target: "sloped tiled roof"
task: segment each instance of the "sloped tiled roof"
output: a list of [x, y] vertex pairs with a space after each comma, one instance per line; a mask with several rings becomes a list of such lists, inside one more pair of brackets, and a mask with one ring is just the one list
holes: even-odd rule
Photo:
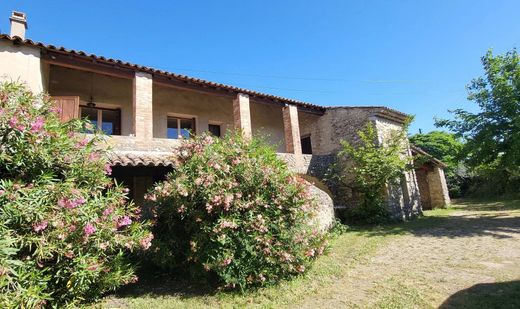
[[264, 93], [224, 84], [218, 83], [161, 70], [146, 66], [131, 63], [120, 60], [99, 56], [85, 52], [54, 45], [46, 44], [28, 39], [22, 39], [16, 36], [12, 37], [6, 34], [0, 34], [0, 39], [8, 40], [14, 43], [41, 48], [45, 50], [53, 51], [81, 57], [128, 69], [161, 75], [191, 84], [198, 85], [204, 88], [210, 88], [223, 91], [231, 92], [235, 94], [242, 93], [262, 99], [268, 99], [276, 102], [292, 104], [305, 108], [323, 112], [325, 107], [301, 101]]
[[417, 154], [422, 155], [428, 158], [430, 161], [431, 162], [437, 165], [443, 167], [441, 168], [446, 168], [447, 166], [445, 163], [438, 159], [434, 157], [419, 147], [412, 144], [411, 143], [410, 147], [412, 151], [412, 154], [417, 155]]
[[134, 167], [139, 166], [176, 166], [172, 158], [172, 153], [168, 152], [155, 152], [133, 151], [116, 151], [109, 154], [109, 163], [113, 166], [130, 166]]

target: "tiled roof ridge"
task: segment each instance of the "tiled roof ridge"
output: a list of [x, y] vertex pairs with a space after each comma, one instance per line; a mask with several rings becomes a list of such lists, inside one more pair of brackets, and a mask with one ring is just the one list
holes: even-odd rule
[[410, 146], [411, 150], [416, 152], [417, 153], [425, 156], [432, 160], [432, 161], [438, 165], [442, 166], [444, 168], [448, 167], [447, 166], [447, 164], [440, 160], [436, 158], [421, 148], [413, 144], [410, 144]]

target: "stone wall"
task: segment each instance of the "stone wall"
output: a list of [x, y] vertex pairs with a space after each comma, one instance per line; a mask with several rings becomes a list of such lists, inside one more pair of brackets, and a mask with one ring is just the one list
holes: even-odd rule
[[[372, 122], [377, 130], [379, 142], [382, 144], [392, 136], [396, 130], [402, 130], [402, 122], [381, 116], [382, 107], [333, 107], [327, 109], [323, 116], [300, 115], [300, 129], [303, 135], [310, 135], [313, 152], [312, 159], [305, 158], [306, 163], [303, 168], [307, 174], [316, 176], [320, 179], [325, 180], [332, 193], [334, 203], [337, 208], [348, 208], [359, 207], [362, 195], [331, 176], [335, 172], [330, 169], [331, 164], [335, 162], [337, 153], [341, 148], [341, 140], [345, 140], [352, 144], [357, 144], [359, 141], [358, 132], [364, 128], [368, 122]], [[415, 171], [408, 171], [401, 179], [397, 179], [387, 186], [386, 195], [387, 206], [393, 217], [401, 220], [413, 217], [421, 213], [420, 196]], [[403, 140], [403, 156], [412, 156], [407, 141]], [[355, 175], [341, 175], [347, 178], [353, 178]], [[317, 163], [310, 164], [311, 160]]]
[[300, 131], [302, 135], [310, 135], [313, 154], [322, 155], [326, 155], [337, 152], [341, 148], [340, 141], [347, 140], [350, 142], [355, 142], [358, 140], [357, 133], [369, 120], [371, 113], [370, 109], [362, 108], [340, 107], [331, 107], [326, 110], [324, 115], [320, 116], [309, 114], [305, 115], [299, 114], [300, 122]]
[[431, 203], [432, 208], [443, 208], [450, 204], [450, 200], [449, 193], [443, 169], [435, 165], [431, 172], [427, 173], [427, 177], [429, 186], [430, 197]]
[[[392, 216], [397, 219], [407, 219], [418, 215], [422, 213], [419, 188], [416, 175], [414, 170], [410, 170], [403, 175], [401, 179], [397, 179], [387, 186], [386, 200]], [[403, 130], [403, 124], [396, 121], [377, 116], [371, 116], [371, 120], [373, 121], [377, 131], [379, 143], [383, 145], [390, 139], [395, 137], [399, 132]], [[408, 140], [404, 139], [402, 142], [403, 152], [402, 156], [411, 159], [412, 156]]]

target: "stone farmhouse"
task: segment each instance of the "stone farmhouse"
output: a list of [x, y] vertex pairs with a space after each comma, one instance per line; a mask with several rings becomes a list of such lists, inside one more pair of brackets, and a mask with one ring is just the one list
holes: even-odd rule
[[[112, 147], [113, 176], [127, 185], [135, 202], [140, 204], [147, 189], [174, 167], [171, 159], [172, 151], [184, 138], [207, 131], [218, 137], [234, 128], [241, 129], [246, 136], [258, 134], [268, 135], [269, 142], [276, 146], [280, 157], [287, 161], [290, 168], [315, 183], [314, 191], [321, 199], [327, 221], [334, 217], [334, 208], [351, 207], [355, 200], [348, 188], [328, 187], [320, 181], [340, 147], [340, 140], [355, 141], [359, 130], [369, 121], [375, 125], [381, 144], [389, 131], [401, 128], [408, 115], [383, 106], [363, 107], [326, 107], [168, 72], [144, 66], [33, 41], [26, 38], [27, 21], [24, 13], [14, 12], [10, 18], [11, 27], [10, 34], [0, 34], [0, 79], [22, 81], [34, 92], [45, 92], [51, 95], [62, 110], [61, 116], [64, 121], [78, 117], [87, 118], [108, 136], [107, 141]], [[405, 219], [420, 213], [423, 208], [443, 207], [449, 203], [442, 162], [431, 159], [418, 169], [403, 175], [400, 186], [389, 187], [387, 194], [388, 207], [396, 218]], [[422, 150], [409, 147], [407, 142], [405, 152], [408, 156], [424, 154]]]

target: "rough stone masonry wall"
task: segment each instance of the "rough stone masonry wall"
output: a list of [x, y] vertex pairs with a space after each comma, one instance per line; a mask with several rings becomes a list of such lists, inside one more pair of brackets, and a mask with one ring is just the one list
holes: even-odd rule
[[[362, 197], [358, 192], [340, 182], [331, 179], [329, 167], [336, 161], [336, 154], [341, 148], [341, 139], [354, 144], [359, 142], [358, 132], [363, 129], [368, 122], [372, 122], [376, 127], [380, 143], [390, 138], [392, 130], [402, 130], [402, 124], [379, 116], [380, 107], [335, 107], [327, 109], [322, 117], [305, 114], [301, 115], [300, 128], [302, 135], [310, 135], [313, 152], [312, 160], [322, 163], [308, 164], [307, 173], [326, 181], [329, 188], [332, 193], [336, 208], [351, 208], [359, 206]], [[394, 184], [387, 187], [387, 203], [389, 210], [396, 219], [404, 219], [412, 217], [421, 212], [419, 191], [415, 171], [409, 171], [400, 179], [396, 179]], [[411, 156], [407, 140], [403, 145], [404, 155]], [[348, 178], [355, 176], [353, 175], [343, 175]]]
[[[387, 185], [387, 193], [386, 198], [387, 204], [391, 213], [394, 218], [404, 220], [418, 215], [422, 212], [420, 200], [419, 186], [415, 172], [413, 169], [404, 174], [401, 179], [397, 179]], [[376, 116], [372, 118], [378, 133], [379, 143], [384, 145], [385, 141], [393, 137], [394, 133], [403, 129], [402, 124], [391, 120]], [[403, 140], [403, 156], [412, 157], [408, 139]]]
[[431, 172], [427, 173], [427, 177], [429, 186], [430, 199], [432, 208], [443, 208], [447, 206], [450, 202], [449, 193], [443, 169], [435, 166]]

